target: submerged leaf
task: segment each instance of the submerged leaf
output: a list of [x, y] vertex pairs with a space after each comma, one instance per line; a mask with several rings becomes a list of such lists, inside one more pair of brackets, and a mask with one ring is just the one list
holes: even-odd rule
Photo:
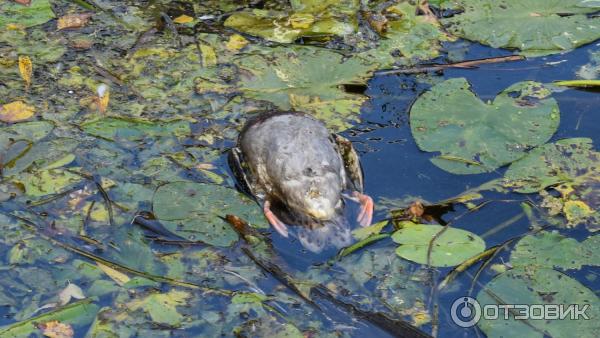
[[227, 246], [237, 240], [237, 234], [226, 221], [220, 218], [230, 214], [243, 218], [255, 227], [263, 227], [267, 224], [260, 209], [255, 203], [236, 191], [225, 187], [209, 184], [182, 182], [175, 182], [160, 186], [153, 197], [153, 209], [157, 218], [164, 222], [165, 226], [178, 235], [193, 240], [199, 240], [216, 246]]
[[553, 135], [559, 125], [559, 110], [555, 99], [547, 97], [552, 93], [541, 84], [534, 82], [522, 82], [512, 85], [497, 96], [493, 102], [487, 103], [483, 102], [471, 91], [469, 83], [463, 77], [445, 81], [433, 87], [419, 98], [411, 108], [410, 117], [411, 131], [420, 149], [429, 152], [441, 152], [440, 156], [432, 159], [433, 163], [444, 170], [457, 174], [469, 174], [489, 172], [518, 159], [524, 155], [526, 150], [544, 143]]
[[149, 315], [153, 322], [170, 326], [175, 327], [179, 326], [184, 318], [177, 310], [177, 306], [185, 306], [190, 296], [189, 292], [177, 290], [172, 290], [166, 293], [162, 293], [154, 292], [143, 298], [136, 299], [126, 304], [127, 308], [133, 311], [141, 309]]
[[[568, 314], [565, 318], [550, 320], [515, 320], [515, 313], [520, 314], [524, 312], [513, 312], [507, 308], [498, 308], [498, 318], [488, 320], [483, 315], [477, 325], [489, 337], [542, 337], [546, 336], [557, 337], [564, 337], [569, 336], [576, 332], [578, 337], [595, 337], [600, 328], [600, 324], [593, 318], [600, 318], [600, 299], [590, 290], [577, 281], [562, 273], [548, 268], [531, 268], [517, 267], [497, 276], [482, 289], [477, 296], [477, 300], [482, 308], [487, 305], [510, 304], [523, 304], [540, 306], [552, 304], [556, 306], [560, 305], [566, 307], [570, 304], [576, 304], [581, 309], [587, 307], [585, 312], [590, 320], [585, 320], [584, 316], [574, 320]], [[528, 313], [535, 314], [540, 313], [530, 308]]]
[[83, 130], [92, 135], [100, 137], [109, 140], [113, 140], [121, 138], [134, 141], [142, 139], [146, 137], [167, 136], [171, 135], [180, 136], [188, 135], [190, 132], [189, 122], [183, 121], [159, 122], [139, 119], [109, 117], [82, 124]]

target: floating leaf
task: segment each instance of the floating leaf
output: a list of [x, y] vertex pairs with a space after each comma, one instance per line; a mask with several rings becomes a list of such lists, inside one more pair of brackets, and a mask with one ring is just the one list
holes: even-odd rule
[[365, 239], [370, 236], [379, 234], [384, 227], [389, 223], [387, 220], [385, 220], [369, 226], [367, 227], [363, 227], [353, 230], [352, 233], [353, 237], [359, 241]]
[[28, 6], [21, 5], [10, 1], [3, 1], [0, 5], [0, 28], [2, 28], [9, 24], [15, 24], [26, 28], [42, 24], [54, 18], [55, 16], [52, 10], [52, 6], [48, 0], [32, 0]]
[[125, 274], [106, 265], [99, 262], [96, 262], [97, 266], [107, 275], [114, 281], [119, 285], [122, 286], [130, 281], [130, 278]]
[[600, 17], [589, 17], [585, 14], [597, 12], [600, 8], [598, 5], [587, 7], [581, 6], [582, 0], [547, 1], [531, 0], [479, 0], [474, 2], [469, 0], [453, 0], [453, 5], [463, 10], [461, 13], [442, 21], [450, 33], [464, 38], [480, 42], [496, 48], [516, 48], [529, 53], [554, 53], [572, 49], [600, 38]]
[[23, 184], [26, 194], [30, 196], [37, 197], [53, 194], [56, 194], [64, 191], [69, 187], [82, 180], [81, 176], [77, 175], [65, 170], [59, 169], [52, 169], [50, 170], [42, 170], [30, 173], [24, 173], [19, 176], [17, 180]]
[[441, 231], [445, 230], [437, 237], [431, 246], [431, 266], [442, 267], [458, 265], [467, 259], [480, 253], [485, 250], [485, 241], [478, 236], [465, 230], [449, 227], [444, 230], [442, 226], [436, 225], [415, 224], [411, 222], [406, 221], [401, 223], [402, 228], [394, 233], [392, 238], [396, 243], [401, 244], [396, 250], [396, 254], [401, 257], [415, 262], [421, 264], [427, 264], [427, 258], [431, 240]]
[[38, 324], [38, 328], [42, 329], [42, 333], [45, 337], [54, 338], [69, 338], [73, 337], [74, 333], [73, 328], [68, 324], [62, 323], [58, 321], [52, 321]]
[[352, 33], [357, 29], [356, 12], [358, 8], [358, 1], [354, 0], [341, 1], [325, 0], [318, 3], [310, 1], [292, 1], [292, 11], [282, 11], [255, 9], [233, 13], [224, 23], [225, 27], [230, 27], [246, 33], [258, 36], [275, 42], [290, 43], [301, 37], [332, 35], [344, 35]]
[[231, 35], [225, 47], [229, 50], [236, 51], [241, 49], [245, 47], [249, 42], [242, 36], [238, 34], [235, 34]]
[[581, 243], [574, 239], [563, 236], [556, 232], [550, 232], [544, 231], [537, 234], [526, 236], [519, 241], [511, 253], [510, 263], [514, 266], [521, 266], [525, 267], [530, 266], [567, 269], [580, 269], [582, 265], [600, 266], [600, 253], [597, 246], [600, 236], [592, 236]]
[[60, 30], [65, 29], [80, 28], [86, 25], [89, 21], [93, 13], [81, 13], [79, 14], [70, 14], [63, 16], [58, 19], [57, 25], [57, 29]]
[[177, 290], [172, 290], [166, 293], [162, 293], [154, 292], [143, 298], [136, 299], [126, 304], [127, 308], [133, 311], [140, 309], [147, 313], [153, 321], [158, 324], [168, 325], [174, 327], [179, 326], [184, 318], [177, 310], [177, 306], [185, 306], [190, 296], [189, 292]]
[[194, 21], [194, 18], [186, 15], [181, 15], [172, 20], [175, 23], [182, 24], [186, 24]]
[[329, 127], [335, 130], [343, 130], [349, 127], [351, 121], [357, 120], [361, 105], [366, 100], [365, 96], [344, 91], [343, 86], [365, 82], [365, 78], [375, 65], [365, 63], [362, 59], [354, 58], [345, 60], [341, 54], [331, 51], [306, 47], [295, 47], [293, 48], [275, 48], [266, 53], [256, 53], [238, 58], [236, 62], [243, 75], [238, 83], [239, 89], [246, 97], [262, 100], [271, 101], [282, 109], [295, 109], [308, 112], [325, 122]]
[[124, 118], [108, 117], [102, 119], [85, 123], [82, 126], [84, 131], [92, 135], [109, 140], [113, 140], [121, 138], [134, 141], [148, 137], [167, 136], [171, 135], [180, 136], [188, 135], [190, 132], [189, 122], [184, 121], [158, 122], [146, 120], [129, 118]]
[[220, 218], [228, 214], [232, 214], [242, 218], [254, 226], [265, 227], [267, 223], [262, 214], [261, 210], [255, 203], [236, 191], [222, 186], [198, 183], [180, 182], [175, 182], [160, 186], [153, 197], [153, 209], [157, 218], [165, 222], [165, 226], [178, 235], [195, 240], [200, 240], [217, 246], [227, 246], [231, 244], [237, 239], [237, 235], [230, 225]]
[[[497, 276], [478, 293], [477, 300], [482, 308], [486, 305], [509, 304], [524, 304], [541, 306], [550, 304], [558, 306], [560, 303], [565, 309], [570, 304], [577, 304], [580, 309], [587, 307], [586, 314], [590, 320], [586, 320], [582, 317], [577, 320], [571, 319], [568, 314], [565, 319], [543, 320], [530, 319], [526, 321], [514, 319], [515, 313], [524, 313], [520, 311], [505, 314], [506, 309], [498, 309], [498, 318], [486, 320], [484, 315], [478, 323], [479, 328], [489, 337], [542, 337], [546, 336], [557, 337], [567, 337], [576, 332], [578, 337], [596, 337], [600, 326], [596, 318], [600, 318], [600, 300], [593, 292], [575, 280], [560, 272], [546, 268], [525, 268], [519, 267], [508, 271]], [[539, 314], [531, 307], [529, 313]], [[506, 314], [509, 318], [504, 320]]]
[[600, 87], [600, 80], [565, 80], [563, 81], [556, 81], [552, 84], [559, 86], [573, 87], [580, 88], [587, 88]]
[[17, 122], [29, 119], [34, 115], [35, 108], [21, 101], [15, 101], [4, 105], [0, 107], [0, 121], [5, 122]]
[[58, 296], [59, 300], [59, 305], [63, 306], [64, 305], [68, 304], [71, 300], [72, 299], [76, 299], [80, 300], [85, 298], [85, 296], [81, 288], [75, 284], [73, 283], [68, 283], [67, 287], [66, 287], [62, 290], [61, 291]]
[[455, 78], [443, 82], [435, 86], [421, 96], [412, 106], [410, 114], [411, 131], [420, 149], [431, 152], [438, 152], [442, 154], [432, 159], [433, 163], [444, 170], [457, 174], [470, 174], [488, 172], [510, 163], [524, 156], [526, 150], [544, 144], [553, 134], [559, 125], [559, 110], [556, 101], [548, 96], [552, 93], [541, 84], [534, 82], [523, 82], [517, 83], [504, 90], [491, 103], [484, 103], [471, 91], [469, 83], [463, 78]]
[[19, 56], [18, 60], [19, 64], [19, 69], [21, 76], [26, 84], [26, 88], [29, 88], [31, 84], [32, 78], [32, 64], [31, 59], [27, 56]]

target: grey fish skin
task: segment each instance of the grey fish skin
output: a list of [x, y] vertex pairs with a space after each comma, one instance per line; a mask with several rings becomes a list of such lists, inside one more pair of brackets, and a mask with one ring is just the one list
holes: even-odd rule
[[298, 113], [281, 113], [272, 115], [248, 125], [240, 136], [239, 145], [245, 160], [252, 175], [250, 184], [256, 186], [259, 194], [263, 194], [268, 198], [276, 199], [297, 214], [305, 214], [317, 220], [332, 220], [342, 207], [341, 194], [347, 184], [347, 176], [342, 160], [329, 131], [322, 123], [304, 114]]

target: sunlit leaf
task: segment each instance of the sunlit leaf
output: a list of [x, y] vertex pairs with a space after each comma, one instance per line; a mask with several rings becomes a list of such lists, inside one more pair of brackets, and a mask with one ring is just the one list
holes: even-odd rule
[[396, 254], [401, 257], [422, 264], [427, 264], [430, 242], [435, 238], [431, 246], [430, 257], [430, 262], [431, 266], [455, 266], [485, 250], [485, 242], [478, 236], [470, 232], [464, 230], [451, 227], [444, 229], [444, 227], [437, 225], [416, 224], [411, 222], [401, 222], [402, 228], [393, 234], [392, 239], [400, 245], [396, 250]]
[[34, 115], [35, 108], [21, 101], [13, 101], [15, 102], [7, 103], [0, 107], [0, 121], [5, 122], [17, 122], [29, 119]]
[[588, 7], [581, 6], [581, 0], [550, 1], [528, 0], [479, 0], [475, 1], [463, 0], [452, 1], [456, 7], [462, 9], [461, 13], [441, 21], [452, 34], [471, 40], [475, 40], [493, 47], [516, 48], [526, 52], [535, 53], [554, 53], [572, 49], [600, 38], [600, 18], [586, 15], [598, 11], [600, 6], [596, 4]]
[[420, 149], [429, 152], [441, 152], [431, 161], [437, 166], [454, 174], [470, 174], [488, 172], [510, 163], [522, 157], [528, 149], [544, 144], [557, 129], [559, 122], [559, 110], [555, 99], [547, 97], [552, 93], [541, 84], [534, 82], [522, 82], [514, 84], [500, 93], [492, 102], [483, 102], [473, 93], [467, 80], [462, 77], [445, 81], [433, 87], [425, 93], [413, 104], [410, 114], [411, 131]]
[[52, 6], [48, 0], [32, 0], [30, 4], [26, 6], [10, 1], [3, 1], [0, 5], [0, 29], [9, 24], [15, 24], [26, 28], [42, 24], [54, 18], [55, 16], [52, 10]]

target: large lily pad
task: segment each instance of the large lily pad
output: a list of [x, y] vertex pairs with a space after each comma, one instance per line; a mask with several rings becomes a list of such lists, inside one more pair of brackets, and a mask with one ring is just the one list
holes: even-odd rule
[[[541, 305], [552, 304], [576, 304], [581, 308], [588, 305], [586, 313], [590, 319], [571, 320], [569, 316], [561, 320], [514, 320], [514, 313], [509, 315], [509, 319], [504, 319], [504, 310], [499, 309], [499, 318], [492, 320], [487, 320], [482, 317], [478, 324], [488, 337], [566, 337], [575, 334], [579, 337], [596, 337], [600, 326], [598, 319], [600, 315], [600, 300], [593, 292], [575, 280], [560, 272], [546, 268], [515, 268], [498, 276], [486, 285], [477, 296], [477, 300], [482, 307], [488, 304], [537, 304]], [[533, 313], [539, 314], [538, 310]]]
[[572, 49], [600, 38], [600, 17], [589, 17], [585, 15], [600, 10], [600, 4], [596, 3], [589, 6], [582, 6], [582, 0], [547, 1], [541, 0], [457, 0], [452, 2], [455, 7], [462, 9], [462, 13], [442, 21], [450, 32], [458, 36], [483, 43], [493, 47], [516, 48], [526, 52], [545, 53], [559, 52]]
[[559, 125], [559, 110], [556, 101], [548, 97], [551, 92], [541, 84], [529, 81], [517, 83], [504, 90], [492, 102], [484, 103], [470, 89], [469, 83], [463, 78], [455, 78], [436, 85], [417, 100], [411, 109], [410, 120], [412, 133], [420, 149], [429, 152], [440, 152], [440, 155], [432, 159], [433, 163], [444, 170], [457, 174], [473, 174], [493, 171], [522, 157], [528, 149], [538, 146], [548, 141]]
[[[430, 266], [442, 267], [453, 266], [460, 264], [467, 259], [484, 251], [485, 249], [485, 241], [478, 236], [465, 230], [454, 228], [447, 228], [440, 236], [436, 238], [431, 247]], [[402, 228], [394, 233], [392, 239], [397, 243], [402, 244], [396, 249], [396, 254], [401, 257], [422, 264], [428, 264], [427, 257], [431, 241], [444, 227], [437, 225], [416, 224], [411, 222], [401, 222]]]
[[237, 235], [230, 225], [220, 218], [230, 214], [240, 217], [254, 226], [263, 227], [268, 225], [256, 203], [234, 190], [220, 186], [200, 183], [175, 182], [160, 186], [153, 197], [153, 209], [156, 216], [172, 231], [183, 237], [195, 240], [200, 240], [218, 246], [227, 246], [231, 244], [237, 239]]
[[227, 83], [221, 84], [202, 79], [197, 83], [197, 92], [204, 94], [212, 92], [223, 93], [232, 93], [241, 92], [245, 97], [272, 102], [282, 109], [295, 109], [307, 112], [322, 120], [332, 129], [341, 130], [348, 128], [351, 122], [357, 120], [361, 105], [367, 99], [364, 95], [345, 92], [343, 85], [364, 83], [369, 71], [374, 69], [375, 65], [365, 63], [363, 59], [353, 58], [346, 60], [340, 53], [312, 47], [294, 47], [259, 49], [250, 54], [235, 58], [235, 63], [239, 68], [239, 78], [234, 87]]
[[52, 6], [48, 0], [32, 0], [28, 6], [22, 5], [12, 1], [3, 1], [0, 5], [0, 28], [2, 28], [8, 24], [12, 24], [24, 27], [26, 28], [42, 24], [54, 18], [55, 16], [52, 10]]
[[534, 235], [530, 235], [526, 236], [518, 242], [511, 254], [510, 263], [514, 266], [534, 266], [551, 268], [572, 269], [578, 269], [585, 265], [596, 266], [600, 264], [600, 252], [598, 252], [598, 244], [600, 236], [592, 236], [581, 243], [574, 239], [566, 237], [555, 232], [548, 232], [544, 231]]

